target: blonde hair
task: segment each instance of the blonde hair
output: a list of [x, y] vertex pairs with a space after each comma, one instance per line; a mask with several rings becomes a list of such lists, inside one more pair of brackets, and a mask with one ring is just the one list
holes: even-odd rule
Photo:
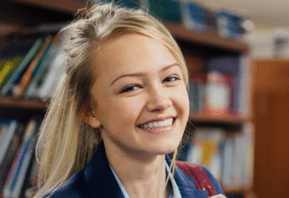
[[[41, 128], [39, 140], [37, 144], [37, 157], [40, 152], [40, 158], [37, 158], [39, 163], [38, 182], [38, 186], [39, 190], [35, 197], [40, 196], [56, 188], [72, 176], [72, 175], [85, 167], [91, 159], [98, 147], [101, 138], [99, 130], [91, 127], [81, 121], [85, 111], [90, 110], [91, 106], [91, 100], [90, 91], [96, 77], [92, 74], [98, 68], [90, 64], [92, 48], [96, 45], [100, 45], [107, 40], [120, 35], [128, 33], [137, 33], [145, 35], [160, 41], [169, 49], [178, 61], [182, 70], [185, 83], [187, 84], [188, 80], [188, 73], [183, 56], [179, 47], [170, 33], [159, 21], [144, 11], [124, 8], [111, 4], [104, 4], [100, 5], [93, 5], [91, 8], [82, 10], [82, 14], [70, 24], [62, 30], [64, 46], [66, 53], [66, 69], [59, 81], [57, 89], [51, 102]], [[175, 161], [175, 154], [172, 160]]]

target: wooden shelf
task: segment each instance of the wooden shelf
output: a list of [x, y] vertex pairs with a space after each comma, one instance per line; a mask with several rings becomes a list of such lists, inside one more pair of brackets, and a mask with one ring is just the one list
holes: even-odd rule
[[79, 9], [86, 7], [86, 4], [75, 0], [10, 0], [10, 1], [23, 3], [24, 4], [31, 5], [48, 9], [59, 11], [65, 13], [71, 14], [75, 14], [78, 10]]
[[172, 24], [170, 23], [165, 23], [165, 25], [174, 36], [178, 39], [182, 39], [188, 41], [188, 42], [197, 43], [201, 45], [223, 49], [232, 51], [237, 52], [246, 52], [249, 50], [249, 46], [243, 43], [238, 42], [236, 41], [223, 38], [216, 33], [210, 32], [200, 32], [186, 29], [183, 25]]
[[250, 119], [246, 117], [242, 117], [234, 115], [216, 116], [193, 113], [190, 113], [189, 120], [194, 123], [214, 123], [221, 124], [225, 123], [226, 124], [239, 124], [243, 123], [248, 120]]
[[[249, 50], [249, 46], [243, 43], [238, 42], [233, 40], [223, 38], [216, 33], [210, 32], [202, 32], [191, 30], [186, 29], [182, 24], [175, 24], [166, 22], [165, 25], [169, 30], [175, 37], [176, 39], [185, 40], [189, 42], [199, 44], [204, 46], [216, 48], [236, 52], [246, 52]], [[53, 10], [71, 14], [75, 14], [78, 10], [87, 6], [85, 3], [78, 2], [74, 0], [48, 0], [50, 1], [44, 0], [10, 0], [14, 2], [19, 2], [24, 4], [36, 6], [46, 8]]]
[[[43, 101], [39, 99], [29, 99], [31, 100], [25, 99], [20, 99], [9, 97], [0, 97], [0, 107], [4, 107], [22, 109], [37, 110], [41, 111], [46, 110], [48, 106], [48, 102]], [[194, 123], [220, 123], [233, 124], [237, 124], [242, 123], [249, 119], [250, 118], [236, 116], [232, 115], [220, 116], [214, 116], [206, 115], [202, 114], [190, 113], [189, 119]]]
[[14, 108], [18, 109], [33, 110], [37, 110], [42, 111], [47, 109], [48, 105], [48, 103], [40, 100], [35, 100], [37, 99], [30, 100], [18, 99], [10, 97], [0, 97], [0, 107]]
[[235, 187], [230, 187], [228, 188], [224, 187], [223, 189], [226, 195], [239, 194], [246, 194], [250, 192], [251, 192], [251, 188], [247, 188]]

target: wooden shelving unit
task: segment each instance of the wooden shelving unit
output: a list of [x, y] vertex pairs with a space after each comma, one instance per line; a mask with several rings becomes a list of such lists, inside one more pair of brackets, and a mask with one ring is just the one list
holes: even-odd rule
[[47, 102], [36, 99], [29, 100], [25, 99], [20, 99], [9, 97], [0, 97], [0, 108], [3, 107], [5, 107], [17, 109], [22, 110], [20, 109], [31, 110], [36, 110], [43, 111], [47, 109], [48, 105], [48, 103]]
[[[195, 48], [195, 45], [205, 48], [209, 48], [208, 53], [201, 57], [204, 62], [212, 51], [225, 51], [230, 53], [245, 54], [249, 53], [249, 49], [248, 45], [236, 41], [223, 38], [215, 33], [209, 32], [208, 33], [189, 30], [182, 25], [164, 22], [164, 24], [177, 40], [183, 43], [190, 43], [184, 48]], [[73, 18], [73, 14], [77, 12], [77, 10], [87, 6], [86, 4], [72, 0], [11, 0], [9, 1], [5, 0], [2, 2], [12, 2], [21, 5], [30, 6], [34, 9], [45, 9], [48, 11], [58, 12]], [[230, 125], [238, 125], [251, 120], [251, 117], [247, 117], [231, 115], [221, 116], [213, 116], [201, 114], [191, 113], [189, 118], [192, 123], [199, 123], [207, 125], [213, 123], [223, 125], [229, 124]], [[26, 100], [28, 99], [19, 99], [8, 97], [0, 97], [0, 108], [10, 108], [22, 110], [45, 111], [47, 108], [49, 103], [38, 99]], [[247, 194], [252, 188], [245, 189], [236, 187], [237, 188], [225, 188], [225, 193], [232, 194]], [[196, 54], [192, 54], [193, 58], [197, 57]], [[58, 22], [63, 22], [61, 18]], [[181, 49], [185, 46], [180, 45]], [[33, 16], [30, 20], [34, 20]], [[187, 65], [190, 67], [193, 65]]]
[[247, 52], [249, 49], [248, 45], [232, 40], [226, 39], [221, 37], [215, 33], [211, 32], [200, 32], [186, 29], [183, 25], [167, 23], [165, 23], [165, 25], [168, 29], [175, 37], [177, 39], [181, 39], [190, 42], [195, 43], [209, 47], [211, 47], [228, 50], [236, 52], [241, 52], [239, 53]]
[[245, 117], [234, 115], [230, 115], [230, 114], [222, 116], [218, 116], [199, 114], [191, 112], [189, 117], [190, 121], [191, 121], [194, 123], [209, 123], [226, 124], [240, 124], [244, 122], [249, 120], [250, 119], [249, 117]]

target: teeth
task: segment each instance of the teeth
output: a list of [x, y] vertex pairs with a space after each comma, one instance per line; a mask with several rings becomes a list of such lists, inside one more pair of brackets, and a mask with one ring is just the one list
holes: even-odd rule
[[167, 119], [163, 121], [156, 121], [141, 125], [140, 128], [149, 129], [161, 127], [168, 126], [172, 125], [173, 122], [173, 118], [168, 118], [170, 119]]

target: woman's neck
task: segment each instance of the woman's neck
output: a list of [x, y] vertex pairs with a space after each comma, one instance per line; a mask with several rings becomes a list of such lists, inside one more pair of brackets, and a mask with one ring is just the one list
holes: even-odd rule
[[123, 153], [113, 153], [106, 149], [106, 154], [109, 162], [125, 188], [130, 198], [135, 198], [133, 197], [142, 198], [153, 197], [158, 198], [162, 198], [167, 197], [166, 193], [167, 189], [165, 183], [166, 176], [165, 165], [165, 155], [147, 156], [142, 158], [138, 160], [134, 157]]

